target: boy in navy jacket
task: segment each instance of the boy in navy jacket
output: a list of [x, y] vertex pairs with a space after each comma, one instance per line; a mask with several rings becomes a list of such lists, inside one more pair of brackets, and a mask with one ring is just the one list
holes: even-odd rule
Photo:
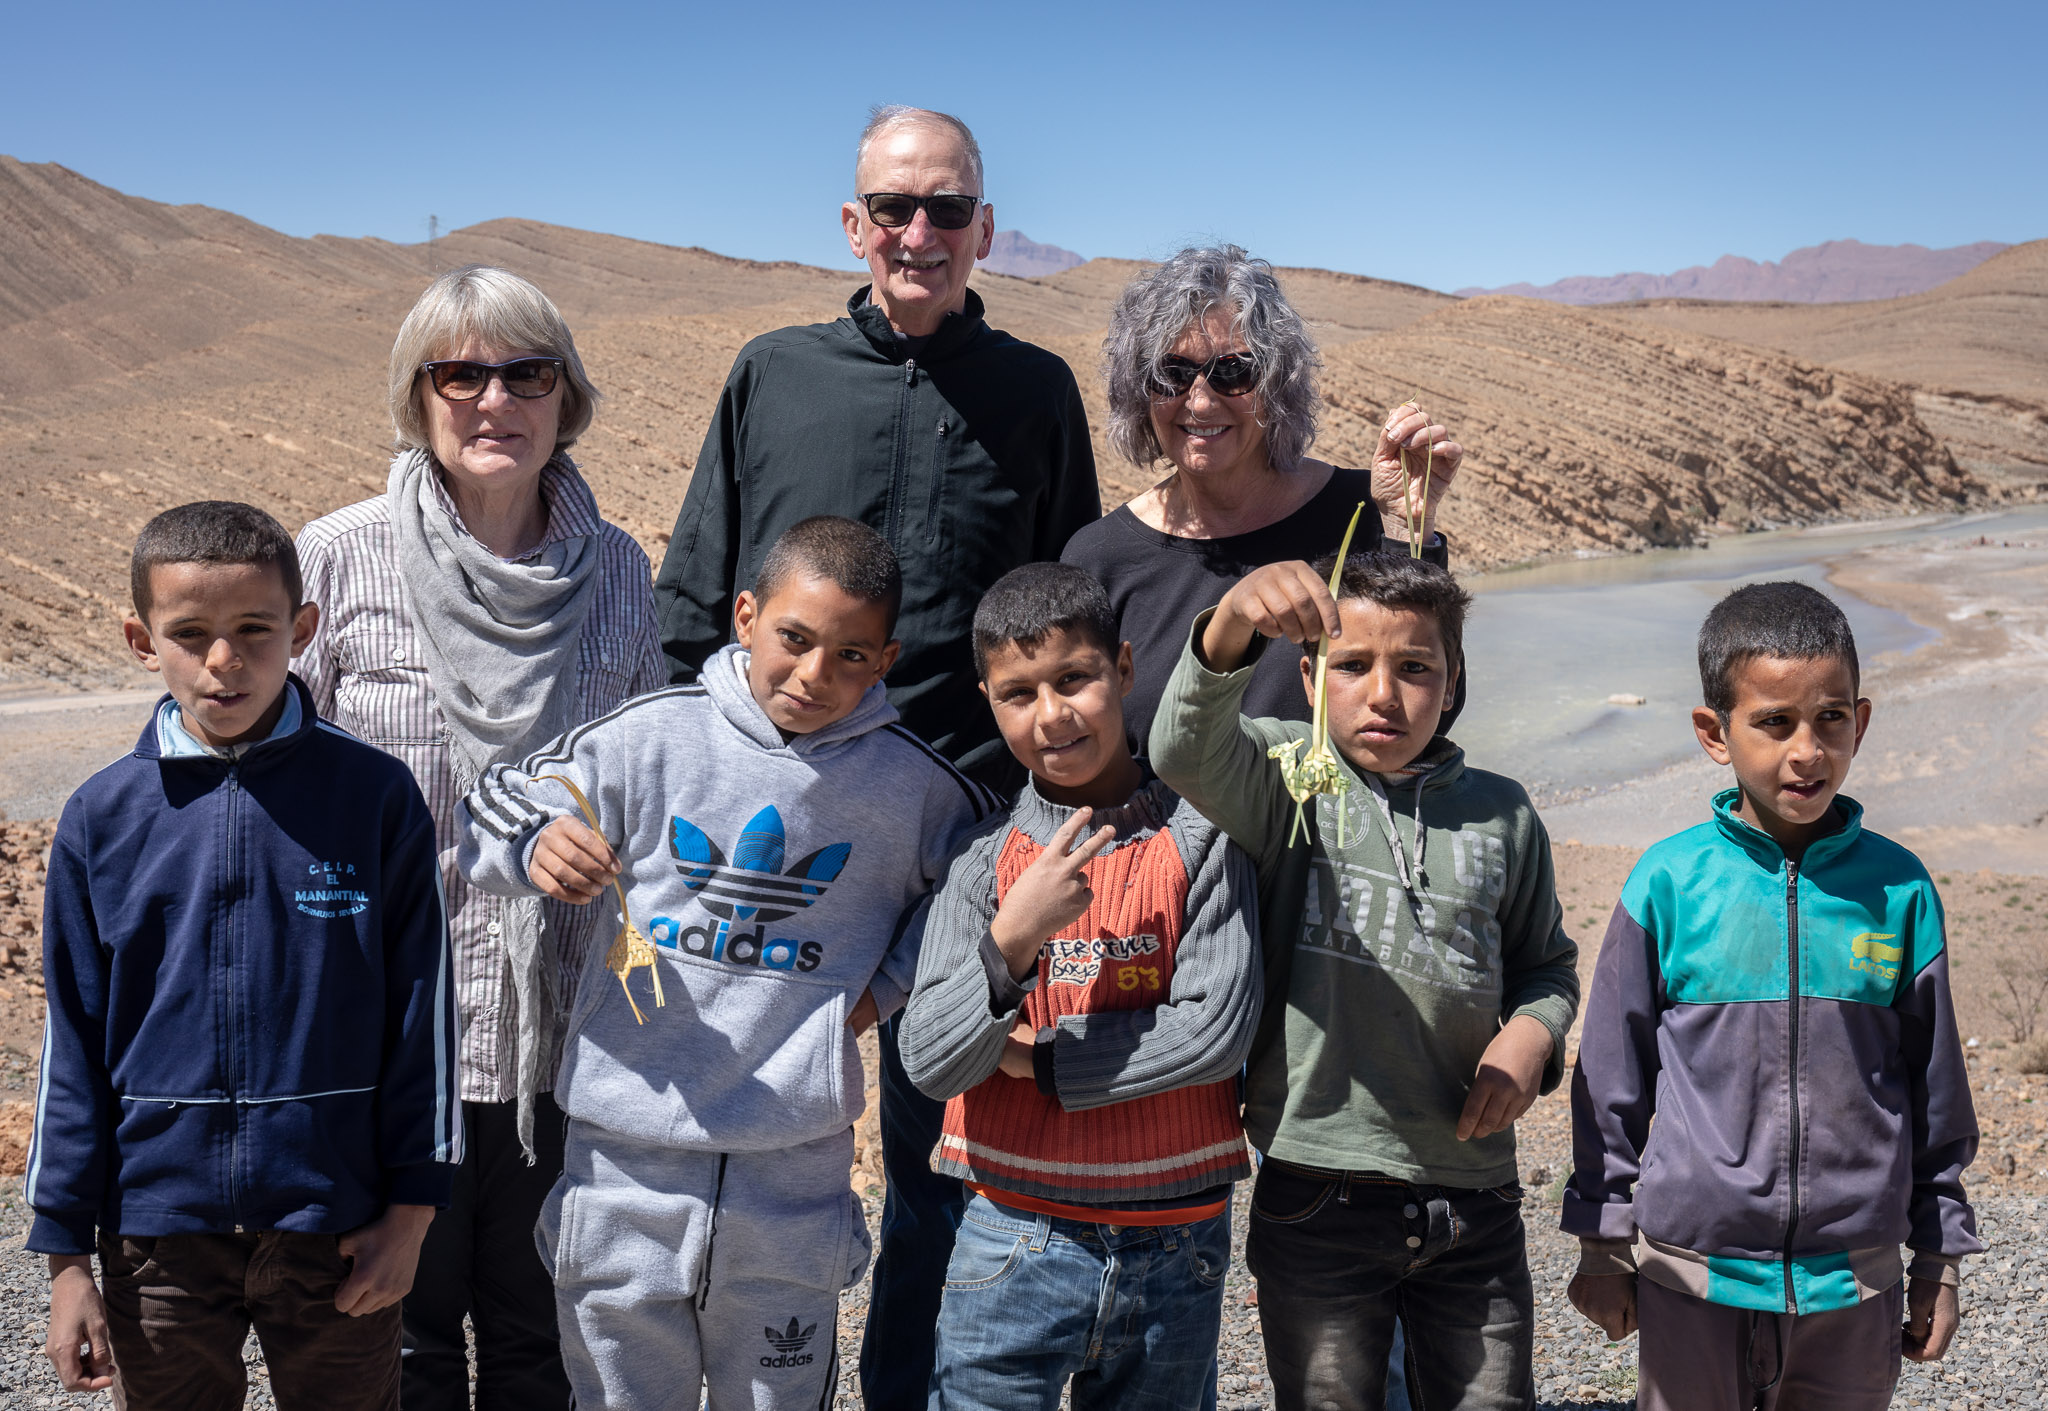
[[137, 658], [169, 686], [133, 752], [94, 775], [67, 803], [50, 856], [44, 934], [48, 1015], [26, 1196], [37, 1214], [27, 1247], [51, 1257], [49, 1354], [67, 1390], [116, 1389], [129, 1410], [242, 1406], [242, 1342], [254, 1324], [280, 1407], [396, 1408], [400, 1310], [432, 1212], [446, 1203], [461, 1144], [453, 1073], [456, 1031], [432, 820], [404, 765], [321, 721], [287, 667], [316, 627], [290, 539], [271, 517], [241, 503], [207, 502], [170, 509], [144, 527], [132, 560], [134, 611], [123, 631]]

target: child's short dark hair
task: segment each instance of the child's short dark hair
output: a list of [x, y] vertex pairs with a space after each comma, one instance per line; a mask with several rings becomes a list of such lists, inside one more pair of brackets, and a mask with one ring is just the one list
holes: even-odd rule
[[1114, 660], [1120, 645], [1116, 616], [1102, 585], [1087, 571], [1064, 563], [1040, 562], [1020, 566], [996, 582], [981, 599], [973, 621], [973, 650], [977, 676], [986, 682], [991, 654], [1005, 647], [1037, 648], [1052, 632], [1064, 630], [1096, 645]]
[[757, 604], [764, 603], [798, 574], [825, 578], [859, 601], [886, 605], [886, 633], [893, 637], [902, 601], [903, 583], [899, 559], [885, 538], [869, 526], [841, 516], [821, 515], [798, 521], [777, 538], [760, 565], [752, 589]]
[[1852, 631], [1840, 607], [1826, 595], [1802, 582], [1776, 581], [1743, 586], [1724, 596], [1707, 615], [1698, 636], [1698, 661], [1704, 701], [1725, 723], [1736, 704], [1736, 672], [1749, 661], [1763, 656], [1805, 661], [1828, 657], [1845, 662], [1850, 672], [1853, 694], [1860, 689], [1860, 665]]
[[[1438, 626], [1448, 668], [1454, 668], [1461, 657], [1463, 628], [1473, 598], [1446, 569], [1421, 559], [1376, 551], [1349, 554], [1336, 596], [1339, 601], [1367, 601], [1387, 609], [1406, 609], [1432, 617]], [[1324, 556], [1310, 567], [1326, 582], [1335, 564], [1335, 553]]]
[[136, 614], [146, 621], [153, 605], [150, 573], [156, 566], [180, 563], [275, 565], [281, 577], [294, 615], [303, 603], [303, 581], [299, 560], [292, 539], [274, 517], [249, 504], [229, 501], [204, 501], [181, 505], [158, 514], [145, 525], [137, 539], [131, 559], [131, 595]]

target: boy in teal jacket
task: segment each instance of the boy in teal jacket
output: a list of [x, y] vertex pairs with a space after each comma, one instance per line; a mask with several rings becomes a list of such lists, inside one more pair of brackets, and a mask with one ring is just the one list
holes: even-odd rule
[[1705, 703], [1693, 715], [1707, 754], [1734, 768], [1737, 786], [1714, 799], [1714, 818], [1651, 847], [1632, 871], [1605, 938], [1589, 999], [1573, 1093], [1575, 1172], [1564, 1199], [1563, 1227], [1583, 1240], [1571, 1301], [1615, 1339], [1640, 1325], [1640, 1408], [1885, 1407], [1906, 1358], [1938, 1359], [1957, 1327], [1957, 1263], [1981, 1249], [1960, 1177], [1977, 1148], [1977, 1130], [1950, 999], [1940, 900], [1923, 866], [1909, 851], [1861, 827], [1861, 808], [1838, 792], [1870, 718], [1849, 625], [1836, 605], [1805, 584], [1766, 582], [1732, 592], [1709, 613], [1698, 642]]

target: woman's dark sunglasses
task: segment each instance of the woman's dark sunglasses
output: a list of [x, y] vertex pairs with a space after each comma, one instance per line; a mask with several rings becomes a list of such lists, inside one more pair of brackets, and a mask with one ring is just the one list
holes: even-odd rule
[[539, 399], [553, 392], [565, 365], [563, 359], [555, 357], [528, 357], [495, 364], [464, 360], [439, 360], [426, 362], [422, 365], [436, 392], [445, 400], [463, 402], [476, 400], [484, 394], [492, 377], [497, 376], [509, 394], [520, 399]]
[[980, 197], [964, 195], [940, 195], [923, 197], [899, 193], [877, 192], [858, 197], [865, 205], [871, 220], [876, 226], [898, 228], [910, 225], [919, 207], [924, 209], [932, 227], [943, 230], [961, 230], [971, 224], [980, 206]]
[[1204, 364], [1169, 355], [1152, 372], [1149, 379], [1154, 395], [1162, 399], [1172, 399], [1185, 395], [1198, 377], [1204, 379], [1212, 392], [1225, 397], [1241, 396], [1253, 390], [1258, 382], [1259, 370], [1255, 359], [1248, 354], [1233, 353], [1216, 356]]

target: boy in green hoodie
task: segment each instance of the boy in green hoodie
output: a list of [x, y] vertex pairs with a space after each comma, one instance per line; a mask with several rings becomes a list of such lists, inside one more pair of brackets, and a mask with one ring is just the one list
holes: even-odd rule
[[[1562, 1078], [1564, 1039], [1578, 1004], [1577, 948], [1563, 930], [1547, 836], [1520, 784], [1472, 768], [1436, 727], [1453, 693], [1469, 596], [1442, 568], [1401, 557], [1351, 555], [1334, 596], [1326, 585], [1334, 562], [1269, 564], [1244, 578], [1195, 623], [1151, 729], [1157, 774], [1252, 855], [1259, 879], [1266, 1007], [1248, 1064], [1245, 1128], [1265, 1157], [1254, 1191], [1246, 1262], [1259, 1281], [1262, 1331], [1279, 1407], [1377, 1408], [1383, 1403], [1387, 1356], [1397, 1315], [1407, 1334], [1409, 1383], [1420, 1405], [1532, 1407], [1532, 1304], [1511, 1123]], [[1238, 705], [1266, 639], [1282, 637], [1310, 648], [1329, 636], [1327, 720], [1343, 792], [1313, 796], [1301, 832], [1271, 747], [1309, 739], [1306, 723], [1241, 717]], [[1303, 687], [1313, 693], [1313, 652], [1303, 658]]]

